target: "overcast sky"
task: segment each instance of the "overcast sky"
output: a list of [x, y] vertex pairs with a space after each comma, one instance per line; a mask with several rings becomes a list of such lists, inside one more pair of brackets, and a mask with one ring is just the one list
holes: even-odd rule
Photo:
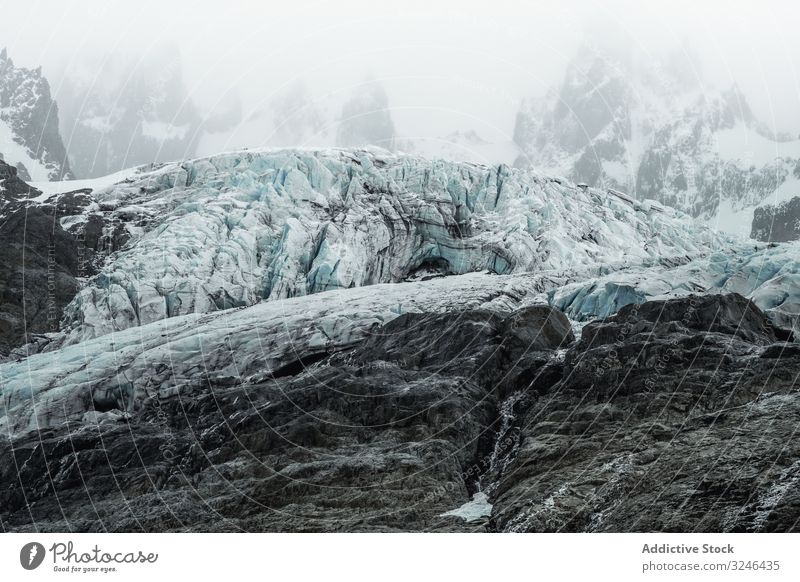
[[369, 74], [385, 85], [398, 131], [403, 135], [443, 135], [452, 129], [471, 127], [495, 139], [510, 135], [520, 100], [559, 82], [567, 61], [586, 39], [608, 44], [629, 43], [641, 58], [690, 47], [703, 82], [722, 87], [738, 81], [758, 116], [770, 127], [800, 133], [800, 35], [797, 31], [800, 9], [792, 0], [726, 1], [533, 1], [489, 0], [376, 2], [365, 0], [267, 2], [146, 0], [126, 1], [0, 0], [3, 23], [0, 46], [5, 45], [18, 65], [43, 67], [56, 92], [63, 72], [108, 57], [136, 58], [166, 43], [179, 47], [192, 97], [206, 112], [238, 95], [249, 112], [265, 106], [279, 90], [302, 78], [315, 98], [349, 92]]

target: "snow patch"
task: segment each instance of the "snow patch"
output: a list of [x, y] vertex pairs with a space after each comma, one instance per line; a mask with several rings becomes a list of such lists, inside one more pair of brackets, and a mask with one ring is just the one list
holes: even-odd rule
[[120, 183], [135, 176], [144, 171], [143, 167], [130, 168], [105, 176], [99, 178], [79, 180], [55, 181], [39, 181], [35, 180], [29, 183], [31, 186], [42, 192], [43, 194], [31, 200], [35, 202], [42, 202], [46, 200], [54, 194], [70, 192], [76, 190], [89, 189], [93, 191], [98, 191]]
[[440, 517], [453, 516], [461, 518], [469, 522], [477, 520], [491, 515], [492, 505], [488, 500], [487, 495], [483, 492], [478, 492], [473, 495], [472, 500], [455, 509], [451, 510], [440, 515]]

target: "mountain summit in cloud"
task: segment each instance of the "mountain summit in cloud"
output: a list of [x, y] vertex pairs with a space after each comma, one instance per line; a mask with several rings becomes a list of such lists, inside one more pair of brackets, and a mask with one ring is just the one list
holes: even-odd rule
[[69, 144], [69, 154], [76, 174], [82, 178], [102, 176], [130, 167], [148, 163], [174, 160], [194, 156], [202, 127], [203, 120], [189, 94], [184, 81], [182, 62], [178, 50], [167, 46], [130, 59], [110, 58], [102, 61], [97, 69], [87, 63], [85, 71], [73, 70], [66, 76], [58, 95], [63, 110], [62, 131]]
[[551, 171], [590, 185], [622, 190], [641, 199], [654, 199], [730, 230], [749, 232], [753, 209], [772, 195], [780, 196], [784, 190], [796, 189], [800, 181], [800, 141], [769, 131], [754, 115], [743, 93], [735, 85], [726, 90], [714, 90], [705, 86], [694, 72], [678, 65], [676, 58], [638, 63], [626, 58], [614, 58], [585, 46], [570, 64], [560, 87], [542, 98], [525, 100], [517, 115], [514, 136], [522, 152], [515, 164]]

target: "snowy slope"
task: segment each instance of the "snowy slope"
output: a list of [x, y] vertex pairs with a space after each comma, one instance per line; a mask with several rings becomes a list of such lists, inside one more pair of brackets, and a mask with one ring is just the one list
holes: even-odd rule
[[[25, 146], [19, 143], [17, 135], [7, 122], [0, 117], [0, 153], [4, 162], [16, 167], [33, 180], [39, 182], [48, 180], [51, 175], [52, 168], [49, 168], [39, 159]], [[18, 167], [21, 163], [22, 167]]]
[[717, 152], [722, 159], [731, 160], [740, 160], [744, 163], [749, 163], [761, 166], [769, 164], [780, 158], [800, 158], [800, 140], [779, 141], [766, 136], [759, 132], [750, 124], [740, 122], [732, 127], [720, 130], [715, 133], [716, 146]]
[[43, 202], [58, 194], [78, 190], [88, 189], [94, 191], [99, 191], [133, 178], [137, 174], [147, 171], [152, 166], [140, 166], [127, 169], [102, 177], [76, 180], [62, 181], [41, 181], [35, 180], [27, 182], [33, 187], [43, 193], [33, 201], [39, 202]]
[[720, 201], [717, 214], [714, 218], [708, 221], [709, 227], [740, 236], [747, 237], [751, 236], [754, 216], [758, 210], [783, 204], [800, 194], [800, 179], [793, 174], [787, 176], [774, 190], [755, 205], [739, 205], [728, 199]]

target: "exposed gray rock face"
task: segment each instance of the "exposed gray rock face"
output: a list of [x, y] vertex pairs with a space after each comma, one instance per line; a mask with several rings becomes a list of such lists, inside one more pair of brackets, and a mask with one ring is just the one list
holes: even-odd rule
[[[800, 412], [794, 380], [800, 369], [800, 356], [784, 331], [771, 325], [757, 306], [738, 295], [681, 298], [627, 307], [616, 316], [586, 326], [577, 344], [564, 314], [544, 305], [489, 310], [484, 307], [404, 314], [372, 329], [349, 349], [330, 354], [298, 345], [292, 359], [244, 382], [209, 379], [190, 393], [151, 393], [138, 410], [121, 410], [117, 402], [95, 403], [82, 419], [8, 439], [4, 430], [0, 454], [12, 462], [0, 464], [0, 520], [5, 530], [162, 531], [795, 531], [800, 517], [800, 451], [792, 438]], [[492, 515], [467, 520], [452, 512], [479, 492], [487, 498]]]
[[761, 207], [755, 209], [752, 225], [751, 237], [758, 240], [768, 242], [786, 242], [800, 239], [800, 197], [796, 197], [777, 205], [769, 205]]
[[20, 179], [15, 168], [0, 161], [0, 287], [0, 361], [6, 358], [13, 349], [32, 340], [39, 334], [58, 331], [65, 307], [74, 297], [80, 288], [79, 279], [95, 274], [98, 258], [120, 247], [125, 239], [124, 228], [99, 216], [79, 220], [69, 231], [62, 226], [62, 219], [83, 215], [91, 200], [84, 190], [46, 197]]
[[31, 334], [56, 331], [65, 305], [72, 299], [79, 287], [75, 277], [77, 269], [76, 242], [60, 228], [54, 215], [55, 208], [35, 207], [29, 209], [25, 199], [40, 194], [19, 179], [15, 168], [0, 161], [0, 271], [0, 361], [15, 347], [30, 339]]
[[32, 70], [15, 66], [4, 48], [0, 52], [0, 159], [17, 168], [22, 179], [43, 181], [68, 179], [72, 177], [66, 151], [59, 132], [59, 108], [51, 96], [49, 82], [42, 76], [41, 69]]
[[2, 193], [2, 199], [0, 199], [0, 211], [4, 210], [6, 205], [21, 198], [38, 195], [40, 192], [26, 183], [19, 175], [18, 169], [0, 160], [0, 193]]
[[491, 526], [500, 531], [797, 531], [800, 515], [800, 448], [793, 437], [800, 414], [796, 382], [800, 361], [786, 331], [774, 328], [756, 306], [737, 294], [721, 296], [699, 296], [626, 307], [616, 316], [585, 326], [581, 340], [567, 351], [560, 380], [545, 390], [530, 394], [517, 414], [519, 440], [517, 452], [501, 478], [495, 494]]

